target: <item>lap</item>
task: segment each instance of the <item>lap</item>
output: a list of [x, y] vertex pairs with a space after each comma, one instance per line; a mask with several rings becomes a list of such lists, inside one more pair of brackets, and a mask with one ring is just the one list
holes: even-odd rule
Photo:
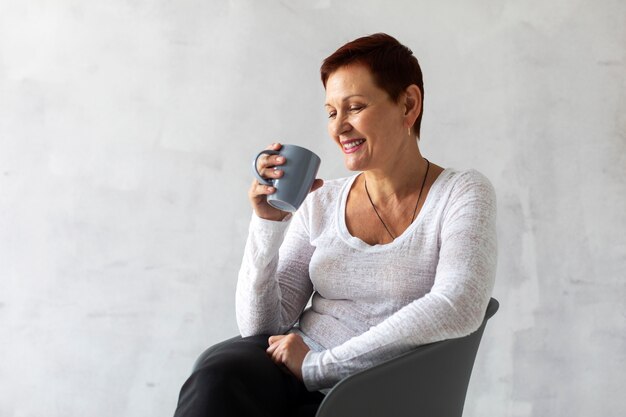
[[191, 377], [188, 383], [192, 383], [195, 392], [214, 399], [230, 396], [232, 400], [235, 391], [239, 399], [243, 395], [248, 400], [252, 399], [256, 402], [275, 405], [279, 403], [285, 408], [296, 409], [305, 405], [319, 404], [324, 396], [318, 392], [308, 392], [303, 383], [290, 373], [273, 362], [266, 352], [269, 335], [259, 335], [245, 338], [234, 338], [210, 347], [197, 360]]

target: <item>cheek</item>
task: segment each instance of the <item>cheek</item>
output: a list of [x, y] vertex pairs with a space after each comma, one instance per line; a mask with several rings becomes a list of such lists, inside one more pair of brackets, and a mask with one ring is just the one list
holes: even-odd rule
[[358, 130], [361, 134], [365, 136], [369, 136], [374, 135], [376, 131], [379, 124], [374, 121], [372, 117], [357, 116], [353, 119], [352, 124], [356, 130]]
[[331, 123], [328, 123], [327, 126], [327, 130], [328, 134], [331, 139], [336, 140], [336, 137], [334, 129]]
[[[351, 117], [350, 121], [353, 126], [363, 126], [364, 122], [364, 120], [361, 114], [357, 114], [352, 117]], [[365, 122], [367, 119], [366, 117]]]

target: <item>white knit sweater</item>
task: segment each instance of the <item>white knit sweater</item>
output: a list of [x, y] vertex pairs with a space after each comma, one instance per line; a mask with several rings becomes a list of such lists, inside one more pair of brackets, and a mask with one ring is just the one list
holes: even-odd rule
[[[445, 169], [431, 187], [422, 209], [413, 223], [391, 243], [372, 246], [349, 234], [345, 222], [345, 207], [348, 193], [356, 176], [326, 182], [322, 188], [310, 194], [301, 208], [290, 220], [279, 222], [264, 220], [253, 215], [236, 291], [236, 308], [238, 325], [242, 336], [299, 332], [311, 350], [305, 358], [302, 369], [305, 384], [310, 391], [331, 387], [344, 377], [401, 354], [419, 345], [466, 335], [477, 329], [481, 323], [492, 291], [496, 267], [495, 194], [490, 182], [476, 170], [460, 171]], [[305, 308], [312, 294], [311, 305]]]

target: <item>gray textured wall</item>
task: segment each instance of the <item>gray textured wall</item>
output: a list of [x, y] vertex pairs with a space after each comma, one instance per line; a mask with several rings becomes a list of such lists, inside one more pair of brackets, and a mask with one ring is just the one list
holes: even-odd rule
[[275, 140], [306, 145], [323, 156], [322, 177], [344, 176], [341, 158], [326, 135], [322, 90], [317, 73], [320, 61], [342, 43], [361, 35], [385, 30], [412, 48], [424, 67], [426, 89], [422, 147], [428, 158], [444, 166], [475, 167], [491, 178], [498, 192], [500, 257], [495, 295], [503, 307], [488, 327], [476, 365], [466, 405], [466, 416], [625, 416], [623, 388], [626, 383], [626, 289], [626, 110], [625, 83], [626, 3], [620, 0], [499, 1], [264, 1], [20, 1], [0, 0], [0, 416], [169, 416], [174, 408], [178, 391], [196, 355], [208, 345], [235, 334], [234, 287], [250, 214], [246, 197], [251, 153]]

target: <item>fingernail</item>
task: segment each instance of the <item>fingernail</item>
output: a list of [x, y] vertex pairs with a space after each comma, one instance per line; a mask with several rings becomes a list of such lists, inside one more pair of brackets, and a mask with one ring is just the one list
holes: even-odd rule
[[284, 162], [284, 160], [285, 158], [281, 156], [280, 156], [276, 158], [277, 162]]

